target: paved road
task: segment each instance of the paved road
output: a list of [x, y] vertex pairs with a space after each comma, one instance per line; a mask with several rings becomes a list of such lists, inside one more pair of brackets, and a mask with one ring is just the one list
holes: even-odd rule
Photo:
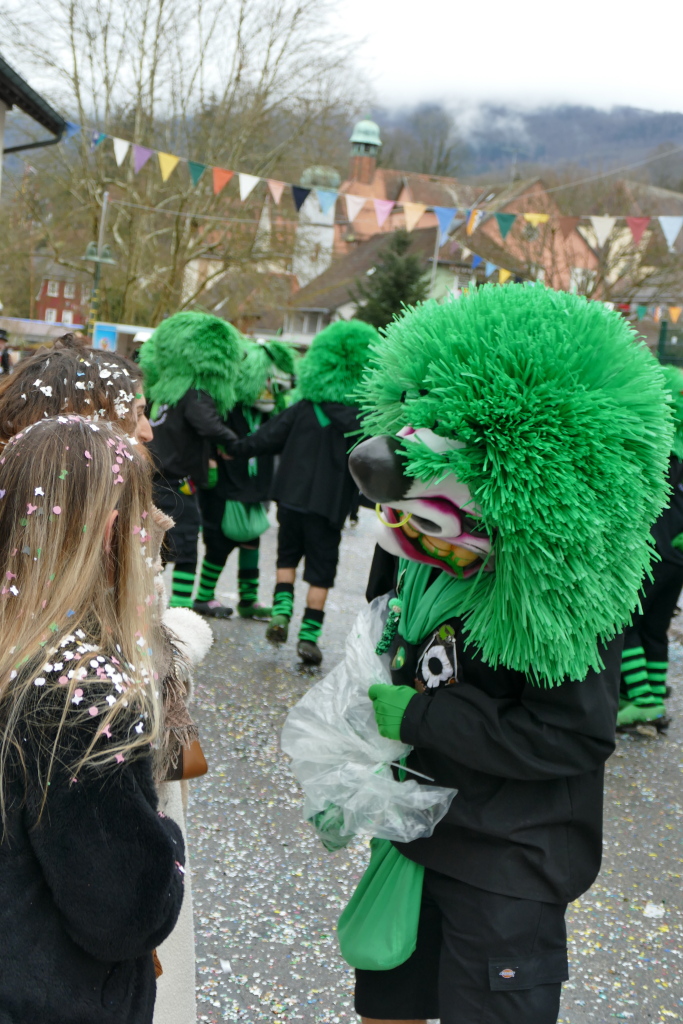
[[[216, 643], [198, 675], [195, 711], [212, 771], [192, 787], [190, 822], [198, 954], [198, 1008], [200, 1021], [301, 1021], [307, 1024], [354, 1024], [351, 971], [339, 958], [334, 930], [337, 917], [363, 871], [368, 855], [367, 843], [358, 841], [337, 854], [327, 854], [301, 819], [299, 792], [278, 749], [278, 732], [286, 712], [317, 677], [298, 670], [293, 641], [279, 651], [264, 642], [264, 624], [232, 621], [215, 624]], [[561, 1024], [599, 1024], [621, 1018], [637, 1024], [683, 1020], [683, 833], [683, 645], [673, 643], [674, 722], [667, 740], [644, 737], [620, 739], [608, 767], [604, 866], [595, 887], [568, 911], [572, 979], [564, 988]], [[339, 586], [332, 592], [323, 639], [326, 669], [342, 657], [344, 638], [361, 604], [372, 550], [373, 514], [362, 510], [360, 527], [343, 533]], [[271, 529], [263, 540], [263, 600], [272, 593], [274, 534]], [[236, 595], [235, 566], [229, 564], [218, 587], [220, 596]], [[296, 607], [300, 616], [305, 587], [298, 583]]]

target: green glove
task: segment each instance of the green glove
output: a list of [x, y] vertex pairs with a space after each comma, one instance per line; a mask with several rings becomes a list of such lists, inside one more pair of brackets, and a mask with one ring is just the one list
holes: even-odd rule
[[400, 727], [407, 707], [411, 700], [417, 696], [416, 691], [410, 686], [398, 686], [382, 684], [373, 684], [368, 691], [368, 695], [373, 703], [375, 716], [379, 733], [387, 739], [400, 740]]
[[209, 466], [208, 470], [207, 481], [203, 489], [207, 490], [215, 488], [218, 482], [218, 468], [215, 466]]

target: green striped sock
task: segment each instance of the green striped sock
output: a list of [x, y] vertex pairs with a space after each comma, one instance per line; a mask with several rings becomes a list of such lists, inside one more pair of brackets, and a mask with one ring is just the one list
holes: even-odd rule
[[238, 588], [240, 600], [240, 604], [244, 606], [252, 604], [256, 601], [258, 596], [259, 574], [259, 569], [238, 569]]
[[274, 591], [272, 613], [273, 617], [280, 615], [291, 618], [293, 610], [294, 588], [294, 584], [284, 583], [277, 583]]
[[196, 570], [189, 572], [175, 564], [172, 579], [172, 592], [169, 604], [172, 607], [192, 607], [192, 593], [194, 586]]
[[648, 680], [652, 694], [662, 702], [666, 696], [666, 682], [667, 678], [668, 662], [651, 662], [647, 661], [646, 665]]
[[317, 644], [320, 638], [322, 632], [324, 617], [324, 611], [306, 607], [300, 629], [298, 639], [302, 641], [306, 641]]
[[621, 671], [621, 676], [626, 698], [629, 702], [639, 706], [646, 707], [659, 702], [653, 696], [649, 682], [644, 649], [639, 646], [631, 648], [624, 649], [622, 656]]
[[207, 602], [213, 600], [215, 596], [215, 591], [223, 566], [219, 566], [205, 558], [203, 559], [199, 580], [199, 585], [196, 600], [202, 602]]

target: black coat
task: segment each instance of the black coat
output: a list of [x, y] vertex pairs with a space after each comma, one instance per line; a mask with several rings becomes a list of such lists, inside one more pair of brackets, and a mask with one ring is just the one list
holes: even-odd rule
[[[26, 778], [16, 765], [7, 786], [8, 814], [0, 855], [0, 1024], [152, 1024], [156, 984], [151, 951], [167, 937], [175, 925], [182, 903], [184, 850], [182, 835], [174, 821], [159, 816], [149, 757], [136, 757], [110, 769], [83, 769], [75, 782], [62, 765], [53, 773], [43, 814], [38, 816], [42, 790], [36, 780], [39, 750], [28, 731], [25, 738]], [[59, 751], [65, 765], [73, 764], [91, 738], [91, 730], [77, 730], [67, 751]]]
[[[255, 473], [250, 471], [249, 460], [240, 458], [229, 461], [218, 457], [218, 480], [214, 493], [223, 500], [232, 500], [247, 503], [256, 503], [268, 500], [271, 491], [274, 466], [274, 455], [264, 454], [255, 459]], [[240, 440], [249, 436], [250, 427], [241, 406], [237, 406], [229, 414], [226, 424]], [[268, 422], [269, 414], [252, 409], [251, 413], [259, 427]]]
[[207, 393], [190, 389], [175, 406], [162, 405], [154, 410], [154, 417], [149, 419], [155, 436], [148, 446], [152, 454], [158, 474], [174, 482], [190, 476], [198, 486], [206, 484], [209, 459], [215, 444], [228, 442], [236, 437], [220, 417], [214, 401]]
[[[462, 620], [453, 617], [455, 682], [420, 694], [409, 703], [401, 728], [401, 739], [415, 748], [406, 763], [440, 785], [458, 788], [458, 795], [430, 838], [397, 845], [406, 856], [433, 869], [477, 887], [515, 897], [557, 903], [569, 902], [588, 889], [597, 875], [601, 862], [604, 763], [614, 750], [623, 637], [616, 638], [602, 652], [605, 669], [553, 688], [532, 685], [522, 672], [490, 667], [464, 642]], [[413, 685], [431, 662], [420, 647], [408, 645], [398, 635], [389, 652], [392, 657], [402, 644], [406, 663], [391, 673], [394, 683]], [[448, 647], [431, 635], [423, 644], [428, 654], [433, 643]]]
[[357, 489], [348, 469], [348, 452], [356, 439], [351, 435], [359, 430], [358, 411], [356, 407], [337, 403], [322, 403], [318, 406], [329, 423], [322, 426], [312, 402], [302, 399], [272, 419], [252, 435], [229, 446], [227, 450], [235, 457], [244, 458], [254, 455], [281, 455], [269, 497], [286, 506], [299, 511], [321, 515], [337, 528], [343, 526]]
[[683, 565], [683, 552], [672, 546], [673, 539], [683, 531], [683, 462], [672, 454], [670, 457], [668, 478], [672, 491], [669, 503], [653, 526], [651, 531], [655, 541], [658, 552], [664, 560], [679, 565]]

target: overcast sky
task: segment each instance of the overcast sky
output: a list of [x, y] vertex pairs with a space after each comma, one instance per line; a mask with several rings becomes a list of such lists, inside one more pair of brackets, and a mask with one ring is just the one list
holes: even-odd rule
[[361, 64], [371, 76], [379, 102], [390, 106], [435, 98], [454, 105], [482, 100], [498, 100], [529, 106], [568, 101], [608, 108], [617, 105], [683, 112], [683, 68], [680, 57], [683, 40], [683, 0], [526, 0], [518, 4], [507, 0], [487, 0], [479, 3], [440, 0], [336, 0], [340, 27], [354, 38], [366, 37], [359, 54]]

